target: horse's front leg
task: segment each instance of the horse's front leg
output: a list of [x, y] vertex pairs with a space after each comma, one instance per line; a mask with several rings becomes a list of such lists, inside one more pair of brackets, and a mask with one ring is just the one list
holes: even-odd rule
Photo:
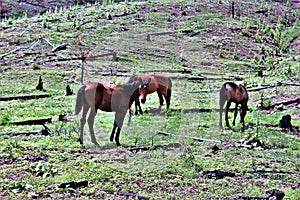
[[91, 137], [91, 141], [97, 146], [98, 146], [100, 145], [96, 142], [98, 141], [96, 140], [93, 126], [95, 117], [96, 115], [96, 111], [93, 109], [91, 109], [90, 114], [88, 118], [88, 123]]
[[233, 122], [233, 126], [235, 126], [235, 122], [237, 115], [238, 105], [236, 102], [235, 106], [234, 117]]
[[240, 121], [242, 124], [244, 128], [245, 126], [245, 124], [244, 119], [246, 115], [247, 111], [247, 105], [243, 105], [241, 106], [240, 117]]
[[117, 124], [115, 120], [114, 121], [114, 125], [111, 133], [110, 140], [112, 142], [113, 142], [115, 131], [117, 127]]
[[138, 115], [139, 113], [142, 114], [143, 114], [143, 113], [140, 103], [140, 102], [138, 97], [135, 101], [135, 115]]
[[119, 138], [120, 134], [123, 124], [124, 119], [126, 114], [126, 110], [124, 111], [122, 111], [115, 114], [115, 120], [117, 124], [118, 127], [115, 139], [117, 146], [120, 146], [121, 145], [119, 141]]
[[226, 106], [225, 115], [226, 126], [229, 127], [230, 127], [229, 123], [228, 116], [229, 107], [231, 106], [231, 102], [227, 102]]
[[131, 123], [132, 112], [132, 109], [130, 107], [129, 110], [129, 116], [127, 124], [129, 127]]

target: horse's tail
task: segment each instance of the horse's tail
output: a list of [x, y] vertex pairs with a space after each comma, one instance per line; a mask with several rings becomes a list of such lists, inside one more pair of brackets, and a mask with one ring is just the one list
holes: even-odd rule
[[81, 86], [83, 87], [80, 87], [77, 93], [75, 108], [75, 115], [79, 114], [80, 110], [81, 111], [83, 104], [83, 103], [85, 96], [84, 97], [85, 93], [85, 90], [86, 86]]
[[226, 93], [225, 86], [226, 88], [226, 84], [227, 83], [223, 84], [220, 90], [219, 97], [220, 97], [219, 101], [220, 111], [223, 111], [223, 108], [226, 101]]
[[171, 95], [172, 91], [171, 93], [172, 86], [172, 82], [170, 78], [168, 76], [168, 82], [167, 97], [166, 101], [167, 107], [168, 108], [169, 108], [171, 99]]
[[219, 124], [220, 122], [220, 127], [223, 128], [222, 121], [222, 114], [224, 109], [223, 108], [226, 101], [226, 93], [225, 86], [226, 88], [226, 83], [224, 83], [221, 88], [220, 91], [219, 95], [219, 99], [220, 115], [220, 119]]

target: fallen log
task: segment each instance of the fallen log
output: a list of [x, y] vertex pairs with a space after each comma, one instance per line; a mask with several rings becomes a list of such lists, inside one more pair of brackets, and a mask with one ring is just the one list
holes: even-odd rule
[[276, 87], [279, 86], [300, 86], [300, 83], [287, 83], [277, 82], [279, 83], [272, 84], [266, 85], [268, 84], [262, 85], [261, 87], [257, 87], [251, 88], [253, 87], [247, 87], [247, 91], [250, 92], [263, 90]]
[[45, 60], [44, 62], [58, 62], [67, 61], [78, 60], [85, 61], [86, 57], [85, 57], [79, 56], [81, 57], [77, 57], [63, 58], [57, 58]]
[[268, 170], [255, 170], [248, 173], [255, 174], [255, 173], [262, 174], [268, 173], [271, 174], [295, 174], [295, 172], [282, 171]]
[[110, 52], [98, 55], [90, 55], [86, 58], [91, 61], [95, 61], [97, 58], [109, 56], [113, 56], [113, 60], [116, 60], [117, 56], [117, 53], [113, 51], [111, 52]]
[[7, 135], [12, 136], [25, 135], [27, 136], [32, 135], [36, 135], [42, 132], [40, 131], [31, 131], [27, 132], [9, 132], [4, 134]]
[[193, 30], [186, 29], [184, 30], [168, 31], [162, 32], [158, 32], [148, 33], [147, 37], [147, 41], [151, 41], [151, 36], [169, 35], [175, 34], [182, 33], [188, 36], [192, 37], [201, 33], [198, 30], [197, 32]]
[[33, 95], [25, 95], [21, 96], [5, 97], [0, 97], [0, 101], [5, 101], [16, 100], [20, 99], [25, 100], [37, 99], [42, 98], [46, 98], [52, 96], [49, 94], [35, 94]]
[[[182, 109], [178, 108], [172, 108], [168, 110], [171, 112], [177, 112], [190, 113], [207, 112], [220, 112], [220, 109], [218, 108], [212, 108], [214, 109], [208, 108], [186, 108]], [[158, 108], [151, 108], [150, 106], [149, 110], [145, 111], [146, 112], [150, 113], [151, 114], [160, 114], [162, 110]], [[234, 111], [234, 108], [230, 108], [229, 111], [232, 112]]]
[[52, 118], [44, 118], [40, 119], [26, 120], [24, 121], [10, 122], [10, 124], [15, 125], [44, 125], [46, 123], [52, 123]]
[[71, 188], [76, 190], [78, 188], [83, 187], [87, 187], [88, 185], [88, 181], [82, 181], [78, 182], [72, 181], [71, 182], [63, 183], [58, 186], [58, 187], [63, 189], [67, 188]]
[[241, 196], [242, 199], [250, 200], [253, 199], [257, 200], [258, 199], [268, 200], [271, 199], [282, 200], [284, 198], [285, 194], [285, 193], [279, 190], [275, 189], [267, 191], [266, 190], [266, 195], [256, 196]]
[[105, 190], [103, 191], [109, 194], [117, 194], [122, 196], [133, 197], [135, 199], [149, 199], [151, 198], [147, 196], [143, 196], [139, 194], [135, 193], [122, 191], [114, 190]]
[[153, 145], [151, 146], [137, 146], [129, 147], [128, 150], [132, 152], [144, 151], [153, 150], [167, 146], [165, 145]]
[[196, 90], [189, 92], [192, 93], [208, 93], [217, 92], [220, 90], [214, 89], [209, 89], [205, 90]]
[[155, 70], [142, 70], [138, 72], [141, 73], [181, 73], [186, 74], [184, 73], [189, 74], [190, 74], [193, 72], [189, 69], [183, 68], [185, 69], [179, 70], [171, 69]]
[[223, 77], [225, 78], [219, 77], [214, 77], [198, 76], [168, 76], [172, 79], [182, 80], [195, 81], [214, 80], [212, 81], [233, 81], [231, 80], [239, 81], [243, 80], [243, 78], [234, 76], [230, 77]]
[[230, 177], [234, 177], [235, 175], [236, 174], [232, 172], [228, 172], [219, 170], [214, 170], [212, 171], [207, 171], [203, 172], [203, 177], [208, 177], [206, 178], [212, 179], [210, 178], [222, 179], [226, 176]]
[[49, 128], [43, 124], [44, 128], [43, 130], [37, 131], [20, 132], [13, 132], [3, 133], [10, 136], [27, 135], [25, 136], [34, 135], [41, 134], [47, 136], [47, 135], [51, 135], [51, 132]]
[[[263, 90], [276, 87], [277, 86], [287, 86], [285, 85], [294, 86], [300, 86], [300, 84], [298, 83], [278, 83], [276, 84], [266, 85], [259, 87], [247, 87], [247, 91], [250, 92], [254, 92]], [[211, 92], [217, 92], [220, 90], [218, 89], [209, 89], [207, 90], [197, 90], [189, 92], [191, 93], [197, 93], [208, 92], [206, 93]], [[206, 80], [217, 80], [220, 78], [209, 78]], [[230, 77], [229, 77], [227, 78], [226, 78], [223, 80], [230, 79]], [[237, 79], [240, 77], [236, 77]]]
[[300, 102], [300, 98], [297, 98], [293, 100], [290, 100], [278, 103], [273, 104], [269, 106], [264, 106], [262, 107], [261, 105], [260, 109], [264, 110], [268, 110], [277, 107], [275, 106], [284, 105], [288, 105], [292, 104], [297, 103], [297, 106]]
[[191, 139], [195, 141], [202, 142], [206, 141], [207, 142], [216, 142], [221, 143], [221, 141], [219, 140], [205, 139], [203, 138], [193, 137], [181, 135], [176, 135], [171, 133], [159, 131], [157, 131], [155, 135], [153, 137], [156, 135], [161, 135], [168, 136], [179, 137], [184, 138]]

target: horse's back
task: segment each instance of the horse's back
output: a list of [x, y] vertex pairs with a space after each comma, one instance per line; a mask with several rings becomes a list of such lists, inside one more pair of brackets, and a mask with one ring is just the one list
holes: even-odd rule
[[94, 109], [95, 107], [95, 110], [99, 108], [100, 110], [104, 111], [111, 112], [111, 101], [112, 91], [113, 89], [99, 82], [89, 82], [84, 85], [86, 86], [85, 91], [86, 99], [90, 107]]
[[247, 90], [246, 90], [245, 86], [238, 84], [232, 83], [234, 82], [227, 82], [222, 86], [224, 86], [226, 91], [226, 95], [227, 101], [231, 101], [237, 103], [242, 103], [247, 102], [249, 97], [248, 96]]

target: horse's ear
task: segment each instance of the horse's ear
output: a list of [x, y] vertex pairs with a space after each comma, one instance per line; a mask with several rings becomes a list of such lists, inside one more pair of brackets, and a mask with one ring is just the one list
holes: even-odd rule
[[143, 84], [142, 78], [137, 79], [139, 80], [140, 84]]
[[148, 80], [148, 85], [151, 81], [151, 76]]

